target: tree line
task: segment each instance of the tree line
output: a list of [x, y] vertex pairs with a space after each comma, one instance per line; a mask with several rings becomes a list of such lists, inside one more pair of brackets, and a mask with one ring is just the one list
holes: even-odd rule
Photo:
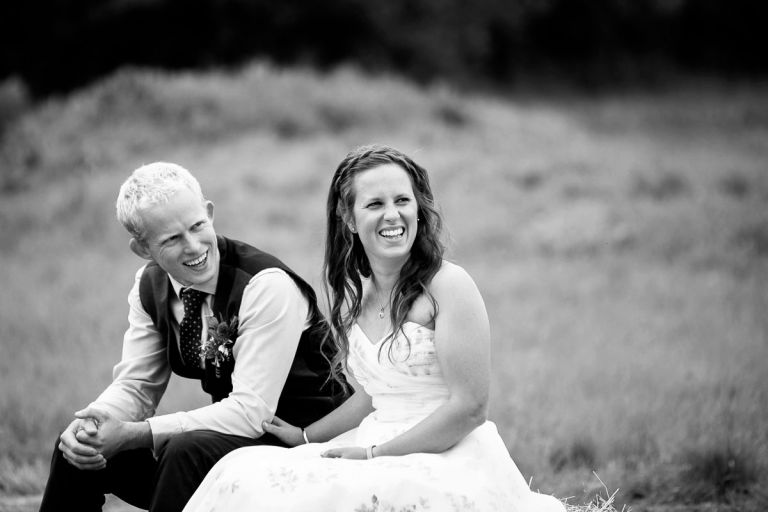
[[283, 64], [306, 64], [322, 68], [350, 62], [370, 70], [395, 70], [421, 81], [444, 79], [465, 84], [508, 85], [535, 77], [549, 77], [581, 84], [641, 82], [664, 73], [707, 73], [738, 77], [765, 76], [768, 63], [759, 49], [767, 46], [768, 3], [757, 0], [385, 0], [279, 0], [11, 0], [0, 5], [0, 79], [18, 75], [35, 95], [70, 91], [126, 64], [176, 69], [235, 65], [258, 56]]

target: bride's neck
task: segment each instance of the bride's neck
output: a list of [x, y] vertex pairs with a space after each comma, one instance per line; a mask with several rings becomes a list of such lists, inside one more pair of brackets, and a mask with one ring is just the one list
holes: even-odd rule
[[395, 286], [400, 275], [400, 268], [392, 269], [380, 269], [372, 269], [370, 279], [371, 283], [380, 293], [388, 295]]

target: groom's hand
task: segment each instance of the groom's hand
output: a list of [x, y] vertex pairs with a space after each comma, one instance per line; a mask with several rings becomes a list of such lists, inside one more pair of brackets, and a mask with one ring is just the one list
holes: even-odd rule
[[291, 447], [297, 446], [305, 443], [301, 428], [292, 425], [275, 416], [272, 422], [263, 422], [262, 427], [266, 433], [272, 434], [288, 446]]
[[119, 420], [106, 411], [90, 406], [85, 409], [76, 412], [74, 417], [82, 419], [91, 418], [98, 423], [98, 431], [89, 441], [90, 445], [98, 450], [107, 460], [120, 451], [138, 448], [152, 448], [152, 436], [150, 427], [147, 422], [128, 422]]
[[103, 469], [106, 465], [106, 459], [94, 444], [98, 431], [98, 427], [92, 418], [78, 418], [73, 421], [70, 424], [60, 436], [59, 448], [62, 452], [65, 459], [74, 466], [82, 470], [98, 470]]

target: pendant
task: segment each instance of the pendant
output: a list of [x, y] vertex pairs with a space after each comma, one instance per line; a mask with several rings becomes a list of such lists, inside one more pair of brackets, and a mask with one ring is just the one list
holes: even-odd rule
[[383, 319], [384, 317], [384, 309], [386, 308], [381, 308], [378, 315], [380, 319]]

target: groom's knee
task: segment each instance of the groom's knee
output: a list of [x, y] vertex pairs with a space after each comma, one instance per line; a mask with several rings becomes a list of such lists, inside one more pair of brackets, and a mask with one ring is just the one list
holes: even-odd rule
[[198, 449], [200, 442], [200, 436], [198, 436], [196, 431], [177, 434], [170, 438], [161, 448], [158, 453], [158, 460], [174, 461], [186, 458], [192, 453]]
[[63, 452], [60, 447], [61, 441], [61, 435], [65, 432], [61, 431], [54, 441], [50, 466], [50, 472], [66, 470], [64, 471], [79, 471], [76, 467], [71, 464], [65, 457]]
[[211, 468], [222, 457], [221, 434], [209, 431], [191, 431], [172, 436], [157, 452], [158, 462], [157, 470], [155, 474], [155, 488], [150, 511], [180, 511]]
[[[178, 466], [183, 465], [185, 466], [190, 464], [194, 466], [202, 465], [206, 465], [216, 461], [221, 455], [219, 453], [217, 439], [221, 434], [210, 431], [189, 431], [172, 436], [162, 447], [158, 454], [158, 459], [162, 465]], [[187, 467], [188, 470], [193, 468]]]

